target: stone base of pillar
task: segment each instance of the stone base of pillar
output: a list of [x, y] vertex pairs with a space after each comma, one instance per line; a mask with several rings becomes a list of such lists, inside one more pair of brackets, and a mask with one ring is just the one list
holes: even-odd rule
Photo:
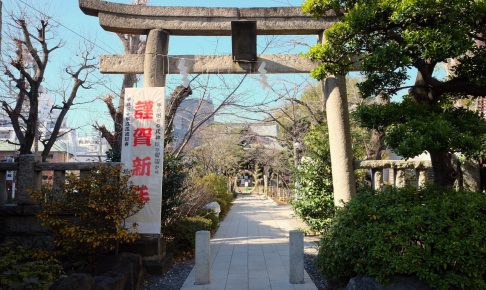
[[148, 235], [141, 235], [140, 239], [133, 243], [124, 245], [121, 246], [119, 252], [128, 252], [135, 253], [141, 255], [144, 261], [161, 261], [166, 255], [166, 243], [165, 239], [152, 236]]
[[160, 275], [164, 274], [169, 271], [174, 263], [174, 261], [172, 253], [168, 252], [161, 260], [143, 260], [143, 265], [147, 272], [151, 274], [152, 275]]
[[0, 206], [0, 244], [4, 242], [13, 242], [17, 245], [21, 245], [29, 248], [33, 247], [37, 248], [52, 249], [54, 246], [52, 234], [47, 228], [45, 228], [37, 217], [37, 215], [40, 211], [40, 206], [38, 205], [20, 204], [22, 205], [8, 205]]

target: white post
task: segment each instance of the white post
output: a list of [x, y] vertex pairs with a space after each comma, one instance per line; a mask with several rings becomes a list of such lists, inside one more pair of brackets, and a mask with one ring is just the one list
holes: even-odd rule
[[292, 284], [304, 284], [304, 233], [298, 230], [294, 230], [289, 232], [289, 282]]
[[210, 282], [210, 232], [208, 231], [196, 231], [195, 250], [195, 284], [200, 285], [209, 284]]

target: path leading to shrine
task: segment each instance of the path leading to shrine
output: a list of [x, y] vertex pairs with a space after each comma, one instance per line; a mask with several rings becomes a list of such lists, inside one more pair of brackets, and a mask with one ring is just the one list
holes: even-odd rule
[[235, 200], [232, 208], [228, 215], [221, 224], [215, 236], [211, 241], [211, 254], [212, 258], [211, 271], [211, 283], [207, 285], [194, 285], [195, 273], [194, 268], [186, 280], [181, 290], [205, 289], [212, 290], [238, 290], [243, 289], [260, 290], [306, 290], [317, 289], [307, 273], [305, 273], [305, 284], [289, 284], [289, 256], [288, 231], [305, 227], [303, 223], [294, 216], [290, 206], [278, 206], [273, 201], [262, 196], [252, 195], [250, 196], [241, 196]]

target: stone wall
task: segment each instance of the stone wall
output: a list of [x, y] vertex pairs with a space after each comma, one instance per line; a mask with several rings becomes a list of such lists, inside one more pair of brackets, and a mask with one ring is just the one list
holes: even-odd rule
[[53, 241], [52, 237], [49, 231], [41, 225], [41, 223], [36, 216], [40, 209], [40, 205], [32, 205], [27, 204], [23, 205], [8, 205], [0, 206], [0, 243], [12, 241], [17, 244], [27, 247], [43, 248], [50, 249], [53, 245], [52, 241]]

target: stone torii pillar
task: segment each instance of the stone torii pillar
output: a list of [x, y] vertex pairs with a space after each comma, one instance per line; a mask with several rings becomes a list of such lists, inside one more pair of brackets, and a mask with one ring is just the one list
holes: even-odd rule
[[166, 57], [168, 53], [169, 33], [160, 29], [151, 29], [147, 36], [143, 66], [144, 80], [144, 87], [164, 87], [166, 78], [165, 72], [167, 71], [168, 63], [168, 58]]
[[[167, 31], [160, 29], [151, 29], [147, 35], [145, 53], [143, 57], [143, 65], [144, 87], [165, 87], [166, 82], [167, 60], [169, 38], [169, 34]], [[166, 246], [165, 242], [160, 235], [142, 235], [140, 240], [135, 246], [135, 252], [143, 253], [143, 258], [146, 264], [149, 263], [151, 268], [158, 268], [163, 267], [163, 260], [166, 255]], [[162, 147], [164, 143], [162, 139]]]
[[[352, 197], [356, 194], [356, 188], [353, 159], [352, 144], [350, 129], [349, 114], [346, 85], [346, 77], [342, 75], [340, 76], [332, 76], [325, 78], [322, 83], [329, 135], [329, 141], [331, 160], [334, 202], [335, 206], [341, 206], [350, 201]], [[325, 40], [322, 32], [319, 36], [319, 42], [323, 43]]]
[[331, 160], [332, 175], [334, 199], [335, 206], [341, 206], [349, 201], [356, 193], [356, 188], [353, 161], [352, 143], [350, 130], [348, 104], [347, 100], [346, 89], [345, 76], [332, 76], [323, 80], [324, 98], [326, 106], [326, 111], [329, 134], [329, 140]]

